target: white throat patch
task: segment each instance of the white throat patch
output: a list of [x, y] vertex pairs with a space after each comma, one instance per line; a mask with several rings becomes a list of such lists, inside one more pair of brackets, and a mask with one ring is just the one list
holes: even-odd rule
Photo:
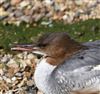
[[34, 79], [37, 87], [41, 90], [42, 90], [46, 87], [44, 86], [47, 86], [47, 80], [50, 78], [53, 71], [56, 67], [57, 66], [50, 65], [50, 64], [46, 62], [46, 58], [43, 58], [39, 63], [36, 68], [34, 75]]

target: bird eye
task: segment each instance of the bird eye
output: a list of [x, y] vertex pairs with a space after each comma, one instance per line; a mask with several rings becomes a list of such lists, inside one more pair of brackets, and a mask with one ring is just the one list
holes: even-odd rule
[[46, 47], [47, 44], [38, 44], [38, 47]]

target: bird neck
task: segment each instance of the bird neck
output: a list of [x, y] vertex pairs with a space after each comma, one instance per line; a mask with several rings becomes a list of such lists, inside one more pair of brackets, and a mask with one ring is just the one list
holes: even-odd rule
[[52, 76], [52, 74], [54, 70], [56, 67], [57, 66], [50, 65], [50, 64], [46, 62], [46, 59], [42, 59], [38, 65], [37, 65], [34, 75], [34, 79], [37, 87], [46, 94], [60, 94], [55, 92], [59, 92], [55, 89], [57, 89], [61, 90], [59, 86], [58, 86], [56, 82]]

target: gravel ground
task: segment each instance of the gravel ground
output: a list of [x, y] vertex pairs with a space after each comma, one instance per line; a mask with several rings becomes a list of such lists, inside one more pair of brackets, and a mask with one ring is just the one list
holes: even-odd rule
[[4, 23], [15, 24], [19, 26], [21, 22], [24, 22], [30, 24], [30, 23], [34, 25], [35, 24], [38, 22], [42, 22], [39, 24], [46, 25], [47, 25], [53, 22], [54, 21], [63, 21], [65, 23], [70, 23], [82, 20], [92, 19], [96, 19], [96, 18], [100, 19], [100, 0], [0, 0], [0, 21], [1, 19]]
[[30, 54], [26, 52], [22, 52], [24, 53], [19, 53], [16, 55], [7, 54], [3, 55], [0, 55], [0, 94], [36, 94], [37, 90], [36, 86], [35, 85], [33, 77], [36, 63], [38, 59], [36, 59], [36, 58], [31, 52]]

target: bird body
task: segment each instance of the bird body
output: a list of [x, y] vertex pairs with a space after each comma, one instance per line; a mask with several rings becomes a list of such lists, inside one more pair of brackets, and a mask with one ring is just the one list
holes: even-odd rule
[[45, 94], [70, 94], [72, 92], [76, 94], [76, 92], [83, 92], [85, 94], [89, 94], [85, 92], [87, 92], [91, 93], [100, 91], [100, 49], [95, 49], [90, 47], [89, 49], [82, 51], [77, 52], [77, 53], [70, 58], [68, 59], [62, 64], [58, 66], [54, 65], [50, 65], [50, 64], [46, 62], [46, 58], [42, 58], [42, 59], [38, 65], [37, 64], [36, 70], [34, 75], [35, 81], [37, 85], [37, 87], [40, 87], [40, 91], [41, 90], [45, 91]]
[[38, 41], [33, 49], [33, 53], [39, 54], [43, 55], [43, 56], [37, 65], [36, 68], [34, 75], [34, 79], [36, 84], [38, 88], [46, 94], [99, 94], [100, 92], [100, 41], [90, 42], [85, 43], [81, 44], [75, 41], [68, 36], [67, 33], [63, 32], [56, 32], [58, 33], [53, 33], [42, 36]]

